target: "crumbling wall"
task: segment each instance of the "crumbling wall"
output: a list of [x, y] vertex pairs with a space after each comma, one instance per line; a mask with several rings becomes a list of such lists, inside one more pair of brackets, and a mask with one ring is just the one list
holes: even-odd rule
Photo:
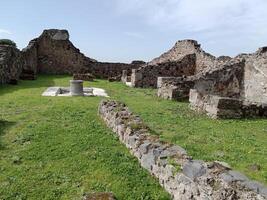
[[71, 75], [75, 73], [90, 73], [99, 78], [119, 77], [119, 80], [122, 74], [122, 70], [131, 70], [140, 67], [141, 61], [137, 61], [130, 64], [120, 63], [115, 63], [99, 62], [82, 54], [79, 49], [75, 47], [69, 39], [69, 34], [67, 30], [48, 29], [50, 30], [44, 30], [40, 37], [33, 40], [29, 43], [28, 47], [23, 50], [23, 54], [25, 55], [26, 64], [25, 69], [26, 72], [30, 71], [34, 71], [35, 73], [52, 74], [69, 74]]
[[204, 113], [205, 113], [212, 118], [216, 119], [221, 118], [253, 118], [257, 117], [266, 118], [267, 116], [267, 104], [257, 103], [253, 103], [240, 98], [234, 98], [224, 97], [216, 95], [199, 93], [197, 90], [191, 88], [190, 93], [190, 97], [189, 99], [191, 108], [199, 112]]
[[254, 102], [267, 103], [267, 47], [264, 47], [259, 49], [256, 53], [245, 56], [244, 56], [246, 61], [245, 64], [244, 87], [244, 98], [249, 101]]
[[239, 98], [243, 96], [244, 90], [244, 75], [245, 61], [242, 59], [234, 59], [224, 64], [220, 65], [216, 68], [212, 70], [206, 71], [202, 73], [195, 75], [192, 79], [195, 83], [194, 87], [199, 93], [204, 94], [209, 94], [227, 97]]
[[51, 29], [49, 30], [45, 30], [37, 40], [38, 68], [38, 73], [51, 74], [70, 74], [82, 72], [85, 72], [91, 63], [97, 62], [96, 61], [83, 55], [69, 40], [69, 35], [68, 31], [64, 30]]
[[7, 45], [0, 45], [0, 84], [8, 83], [12, 84], [16, 84], [19, 79], [24, 63], [24, 61], [22, 58], [21, 52], [15, 47]]
[[156, 58], [149, 63], [149, 64], [154, 65], [159, 63], [163, 63], [173, 61], [177, 61], [184, 57], [186, 55], [191, 54], [195, 54], [196, 56], [196, 69], [195, 73], [199, 73], [200, 72], [206, 68], [213, 68], [216, 61], [216, 57], [211, 55], [212, 54], [207, 53], [202, 49], [200, 44], [198, 44], [198, 42], [194, 40], [179, 40], [181, 41], [177, 41], [173, 48], [172, 48], [168, 51], [157, 58]]
[[38, 48], [37, 39], [34, 39], [30, 41], [27, 47], [22, 50], [22, 55], [25, 63], [24, 64], [20, 78], [24, 80], [34, 80], [37, 78], [38, 54]]
[[189, 76], [194, 74], [196, 69], [196, 67], [195, 62], [196, 58], [195, 54], [188, 54], [190, 55], [186, 55], [179, 60], [175, 61], [164, 62], [155, 64], [156, 65], [150, 64], [146, 65], [132, 71], [131, 80], [132, 86], [135, 87], [152, 87], [156, 88], [157, 86], [157, 79], [158, 77], [167, 76], [172, 76], [176, 77], [183, 76]]
[[263, 185], [257, 182], [249, 180], [246, 176], [236, 171], [232, 170], [230, 166], [226, 163], [214, 162], [206, 162], [199, 160], [193, 160], [182, 147], [162, 142], [158, 137], [149, 135], [149, 130], [139, 117], [133, 114], [126, 105], [113, 101], [102, 101], [99, 106], [99, 114], [106, 123], [118, 136], [121, 142], [124, 143], [134, 156], [138, 159], [142, 166], [158, 179], [160, 184], [169, 192], [174, 200], [196, 199], [194, 200], [213, 199], [227, 200], [230, 199], [262, 200], [267, 198], [267, 188]]
[[158, 90], [157, 94], [159, 98], [160, 97], [164, 99], [175, 100], [183, 100], [188, 99], [189, 95], [190, 89], [194, 87], [194, 81], [191, 81], [190, 78], [186, 77], [158, 77], [158, 82], [157, 84]]
[[95, 63], [91, 63], [87, 69], [87, 70], [95, 76], [99, 78], [114, 78], [118, 80], [120, 80], [122, 75], [123, 70], [130, 71], [133, 69], [136, 69], [140, 67], [140, 64], [133, 64], [117, 63], [99, 62], [93, 62]]

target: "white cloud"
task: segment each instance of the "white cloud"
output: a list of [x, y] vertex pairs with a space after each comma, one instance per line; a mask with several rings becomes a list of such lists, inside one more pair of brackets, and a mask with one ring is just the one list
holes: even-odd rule
[[214, 1], [206, 0], [135, 0], [115, 0], [117, 4], [117, 11], [123, 15], [137, 15], [143, 17], [146, 21], [152, 25], [157, 25], [164, 28], [181, 29], [188, 31], [201, 31], [218, 27], [223, 27], [237, 23], [239, 23], [239, 26], [250, 25], [252, 21], [254, 25], [259, 23], [262, 25], [266, 20], [267, 14], [266, 10], [267, 6], [267, 0], [212, 0]]
[[12, 34], [9, 30], [1, 29], [0, 30], [0, 37], [3, 37], [3, 35], [11, 35]]
[[[178, 38], [180, 36], [192, 37], [212, 43], [222, 44], [223, 45], [226, 40], [230, 45], [232, 47], [238, 49], [235, 45], [239, 46], [239, 51], [242, 47], [245, 51], [248, 46], [255, 48], [257, 48], [250, 44], [246, 46], [240, 43], [250, 42], [254, 42], [254, 45], [259, 45], [267, 41], [267, 28], [266, 24], [267, 20], [267, 11], [266, 13], [267, 4], [267, 0], [113, 0], [116, 2], [117, 12], [120, 15], [130, 15], [135, 17], [139, 17], [149, 25], [155, 27], [160, 30], [176, 33]], [[232, 55], [234, 51], [226, 48], [224, 49]], [[231, 43], [239, 42], [239, 44], [231, 44]]]

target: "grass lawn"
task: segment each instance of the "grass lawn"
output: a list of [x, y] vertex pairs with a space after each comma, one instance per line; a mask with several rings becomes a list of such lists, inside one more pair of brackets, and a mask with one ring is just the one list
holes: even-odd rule
[[[97, 108], [100, 98], [96, 97], [91, 98], [47, 97], [41, 97], [41, 93], [49, 86], [67, 86], [70, 77], [62, 76], [40, 76], [37, 81], [23, 81], [17, 86], [0, 86], [0, 195], [0, 199], [80, 199], [84, 192], [99, 191], [112, 191], [120, 199], [169, 199], [168, 195], [161, 189], [156, 180], [149, 175], [146, 171], [141, 169], [137, 161], [130, 155], [127, 150], [97, 116]], [[227, 161], [234, 168], [244, 173], [249, 177], [267, 184], [267, 120], [262, 119], [246, 120], [213, 120], [203, 115], [197, 114], [188, 108], [188, 103], [180, 103], [172, 101], [163, 100], [156, 97], [156, 90], [146, 89], [129, 88], [121, 83], [110, 83], [105, 80], [97, 80], [89, 85], [106, 89], [111, 98], [125, 102], [135, 113], [139, 114], [152, 131], [152, 134], [157, 134], [164, 140], [170, 141], [183, 147], [196, 159]]]
[[[98, 97], [89, 98], [47, 97], [41, 97], [41, 93], [49, 86], [66, 86], [70, 78], [65, 76], [40, 76], [37, 81], [22, 81], [16, 86], [0, 86], [0, 199], [6, 200], [25, 199], [77, 199], [81, 199], [84, 193], [96, 191], [112, 191], [119, 200], [148, 200], [152, 199], [159, 200], [169, 199], [169, 195], [160, 187], [157, 180], [150, 176], [148, 172], [140, 167], [138, 162], [118, 140], [97, 115], [97, 108], [100, 101]], [[99, 86], [105, 86], [106, 80], [94, 83]], [[114, 89], [121, 86], [114, 83]]]
[[213, 120], [202, 114], [198, 114], [189, 109], [188, 103], [184, 102], [179, 102], [164, 100], [156, 97], [156, 90], [152, 89], [146, 89], [130, 88], [120, 83], [109, 83], [105, 81], [99, 81], [92, 84], [107, 89], [111, 97], [124, 102], [136, 113], [141, 116], [144, 121], [150, 128], [153, 134], [159, 135], [162, 140], [166, 140], [179, 145], [186, 149], [191, 156], [195, 159], [202, 159], [206, 161], [212, 161], [216, 160], [228, 162], [233, 168], [242, 172], [252, 179], [257, 180], [267, 185], [267, 119], [219, 120]]

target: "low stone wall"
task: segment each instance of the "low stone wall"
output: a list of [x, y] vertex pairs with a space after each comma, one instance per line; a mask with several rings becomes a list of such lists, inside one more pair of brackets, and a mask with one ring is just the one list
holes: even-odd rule
[[175, 100], [179, 100], [188, 99], [190, 90], [194, 86], [194, 82], [190, 80], [186, 77], [158, 77], [157, 88], [158, 86], [158, 93], [157, 91], [158, 96], [164, 99]]
[[77, 80], [90, 81], [94, 81], [94, 77], [95, 78], [92, 74], [88, 73], [84, 74], [73, 74], [73, 80]]
[[0, 84], [8, 83], [13, 84], [17, 84], [17, 82], [21, 73], [24, 64], [24, 60], [22, 58], [22, 56], [19, 50], [15, 47], [7, 45], [0, 45]]
[[196, 55], [194, 54], [190, 54], [183, 57], [179, 60], [177, 61], [160, 63], [153, 65], [146, 65], [132, 71], [131, 80], [132, 86], [135, 87], [151, 87], [156, 88], [157, 86], [157, 78], [160, 77], [166, 76], [167, 77], [172, 76], [176, 77], [193, 75], [195, 73], [196, 63], [195, 64]]
[[227, 200], [230, 199], [262, 200], [267, 198], [267, 188], [263, 185], [257, 182], [249, 180], [246, 176], [236, 171], [231, 170], [229, 166], [225, 163], [215, 162], [206, 162], [192, 159], [183, 148], [160, 141], [157, 137], [149, 134], [149, 130], [139, 117], [133, 114], [124, 104], [113, 101], [102, 101], [99, 106], [99, 114], [105, 122], [118, 136], [121, 142], [125, 144], [130, 150], [133, 155], [138, 158], [142, 166], [146, 169], [153, 175], [159, 179], [159, 183], [170, 193], [174, 200], [196, 199], [194, 200], [213, 199]]
[[88, 71], [98, 78], [107, 78], [105, 79], [111, 78], [115, 78], [118, 80], [120, 80], [122, 75], [123, 70], [130, 71], [133, 69], [136, 69], [140, 67], [140, 65], [138, 64], [134, 64], [116, 63], [98, 62], [94, 62], [96, 63], [91, 63], [89, 67], [88, 66]]
[[213, 95], [207, 95], [199, 93], [197, 90], [191, 88], [190, 93], [190, 97], [189, 99], [191, 108], [199, 112], [203, 112], [208, 114], [207, 115], [213, 118], [242, 118], [263, 117], [267, 118], [267, 104], [261, 104], [253, 103], [239, 99], [235, 98], [224, 97]]

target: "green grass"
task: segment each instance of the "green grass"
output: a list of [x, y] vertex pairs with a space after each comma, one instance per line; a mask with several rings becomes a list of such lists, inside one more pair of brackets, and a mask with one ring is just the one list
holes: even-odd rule
[[[109, 191], [114, 193], [117, 198], [122, 200], [127, 199], [147, 200], [154, 199], [160, 200], [169, 199], [169, 195], [160, 187], [157, 180], [150, 176], [148, 172], [140, 167], [138, 162], [118, 140], [97, 115], [97, 108], [101, 98], [95, 97], [91, 98], [45, 97], [41, 97], [41, 93], [49, 86], [59, 85], [64, 86], [68, 85], [69, 77], [61, 76], [42, 76], [36, 81], [21, 81], [18, 86], [0, 86], [0, 199], [8, 199], [12, 200], [19, 199], [81, 199], [84, 193]], [[94, 83], [100, 86], [106, 85], [104, 81]]]
[[[153, 134], [159, 135], [162, 140], [168, 141], [181, 146], [187, 150], [189, 154], [195, 159], [202, 159], [206, 161], [224, 161], [230, 164], [233, 168], [242, 172], [251, 178], [267, 184], [267, 119], [261, 119], [225, 120], [214, 120], [209, 118], [205, 115], [197, 113], [189, 109], [188, 103], [184, 102], [179, 102], [164, 100], [156, 97], [156, 90], [152, 89], [146, 89], [130, 88], [120, 83], [108, 83], [104, 80], [93, 84], [107, 89], [112, 98], [122, 101], [128, 105], [132, 111], [141, 116], [144, 121], [150, 128]], [[255, 166], [260, 169], [252, 169]]]
[[[146, 171], [141, 169], [136, 159], [129, 155], [128, 151], [105, 125], [97, 115], [97, 107], [101, 98], [96, 97], [92, 98], [44, 97], [39, 96], [48, 86], [66, 86], [70, 77], [62, 76], [40, 76], [37, 81], [21, 81], [18, 86], [4, 86], [0, 87], [0, 180], [0, 199], [80, 199], [83, 193], [94, 191], [112, 191], [120, 199], [169, 199], [168, 195], [161, 189], [156, 180], [149, 175]], [[188, 108], [188, 103], [163, 100], [156, 97], [156, 90], [146, 89], [129, 88], [121, 83], [110, 83], [105, 80], [97, 80], [89, 85], [103, 88], [107, 90], [111, 98], [125, 102], [131, 110], [140, 115], [151, 130], [151, 134], [158, 134], [161, 139], [183, 146], [194, 159], [203, 159], [207, 161], [216, 160], [228, 162], [233, 168], [242, 172], [254, 179], [267, 184], [267, 120], [262, 119], [242, 120], [213, 120], [203, 115], [197, 114]], [[258, 165], [260, 169], [255, 171], [251, 169], [251, 165]]]

